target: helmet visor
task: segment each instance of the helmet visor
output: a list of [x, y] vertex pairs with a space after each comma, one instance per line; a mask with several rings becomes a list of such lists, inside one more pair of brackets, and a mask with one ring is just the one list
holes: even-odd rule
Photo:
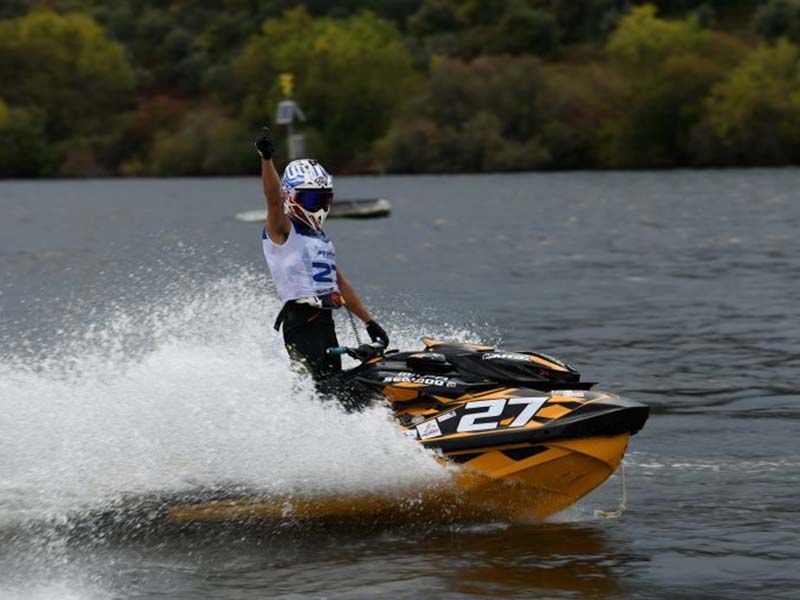
[[296, 190], [295, 201], [306, 210], [310, 212], [315, 212], [321, 209], [328, 210], [332, 204], [333, 198], [333, 190]]

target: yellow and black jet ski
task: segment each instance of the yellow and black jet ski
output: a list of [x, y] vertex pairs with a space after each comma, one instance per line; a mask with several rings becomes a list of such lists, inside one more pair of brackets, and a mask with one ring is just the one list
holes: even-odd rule
[[[571, 505], [609, 478], [620, 465], [630, 438], [642, 428], [649, 416], [649, 407], [594, 388], [594, 383], [582, 382], [578, 371], [562, 361], [538, 352], [501, 350], [496, 347], [423, 338], [424, 350], [412, 352], [384, 351], [380, 346], [365, 344], [357, 348], [334, 348], [331, 352], [350, 355], [362, 363], [337, 377], [347, 389], [357, 390], [356, 396], [386, 398], [405, 435], [437, 453], [455, 473], [451, 488], [422, 490], [430, 503], [463, 509], [473, 516], [541, 519]], [[347, 498], [230, 498], [214, 502], [175, 506], [170, 515], [177, 520], [213, 520], [230, 517], [280, 516], [290, 507], [292, 516], [339, 517], [378, 513], [396, 515], [400, 507], [390, 498], [375, 497]]]
[[[507, 351], [490, 346], [423, 339], [424, 351], [383, 353], [372, 345], [340, 350], [364, 361], [345, 375], [351, 381], [380, 392], [388, 400], [405, 434], [462, 467], [461, 486], [474, 493], [485, 487], [487, 498], [518, 513], [525, 512], [541, 517], [560, 511], [580, 499], [608, 478], [619, 466], [631, 437], [643, 427], [649, 415], [649, 407], [594, 388], [594, 383], [582, 382], [576, 369], [556, 358], [537, 352]], [[499, 488], [495, 483], [507, 484]]]

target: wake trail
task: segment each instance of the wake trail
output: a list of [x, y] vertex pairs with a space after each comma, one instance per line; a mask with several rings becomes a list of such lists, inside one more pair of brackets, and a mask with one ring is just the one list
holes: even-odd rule
[[[270, 327], [279, 304], [264, 287], [263, 276], [243, 272], [216, 282], [170, 290], [167, 298], [132, 306], [118, 306], [106, 321], [70, 326], [46, 352], [33, 357], [21, 351], [25, 338], [4, 339], [6, 349], [0, 360], [0, 525], [35, 519], [57, 518], [75, 511], [101, 508], [129, 495], [177, 493], [234, 486], [251, 487], [267, 494], [292, 495], [395, 493], [448, 481], [448, 471], [414, 441], [404, 439], [385, 407], [377, 406], [360, 413], [345, 413], [336, 403], [320, 401], [310, 381], [293, 373], [280, 338]], [[393, 331], [393, 345], [416, 347], [418, 334]]]

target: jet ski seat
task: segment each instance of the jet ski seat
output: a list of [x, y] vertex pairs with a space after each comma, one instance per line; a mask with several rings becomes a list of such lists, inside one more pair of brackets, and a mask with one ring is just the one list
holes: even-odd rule
[[406, 358], [406, 364], [409, 369], [420, 374], [441, 374], [448, 373], [456, 369], [446, 358], [445, 355], [437, 352], [426, 352], [413, 353]]

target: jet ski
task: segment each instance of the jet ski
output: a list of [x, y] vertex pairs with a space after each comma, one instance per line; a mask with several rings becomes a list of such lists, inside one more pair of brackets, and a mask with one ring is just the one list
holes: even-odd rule
[[649, 417], [649, 407], [594, 388], [595, 383], [581, 381], [579, 372], [567, 363], [546, 354], [530, 351], [509, 351], [489, 346], [423, 338], [424, 350], [413, 352], [384, 352], [376, 345], [333, 349], [363, 361], [343, 376], [351, 383], [380, 393], [389, 403], [405, 435], [437, 453], [449, 463], [460, 466], [459, 486], [471, 493], [485, 492], [487, 499], [520, 514], [525, 512], [540, 519], [570, 506], [606, 480], [619, 467], [631, 436], [640, 431]]
[[[419, 499], [472, 515], [520, 519], [541, 519], [569, 507], [609, 478], [620, 465], [631, 437], [641, 430], [649, 416], [649, 407], [594, 388], [596, 383], [581, 381], [579, 372], [565, 362], [540, 352], [503, 350], [492, 346], [421, 338], [424, 346], [420, 351], [385, 351], [380, 345], [364, 344], [356, 348], [331, 348], [328, 352], [349, 355], [361, 363], [337, 376], [337, 383], [359, 398], [378, 398], [388, 403], [404, 435], [436, 453], [453, 474], [453, 485], [449, 490], [437, 489], [424, 490]], [[184, 503], [171, 507], [170, 516], [177, 521], [210, 520], [250, 517], [280, 517], [288, 512], [294, 517], [343, 517], [366, 513], [397, 516], [402, 507], [388, 497], [318, 498], [227, 497], [204, 503]]]

